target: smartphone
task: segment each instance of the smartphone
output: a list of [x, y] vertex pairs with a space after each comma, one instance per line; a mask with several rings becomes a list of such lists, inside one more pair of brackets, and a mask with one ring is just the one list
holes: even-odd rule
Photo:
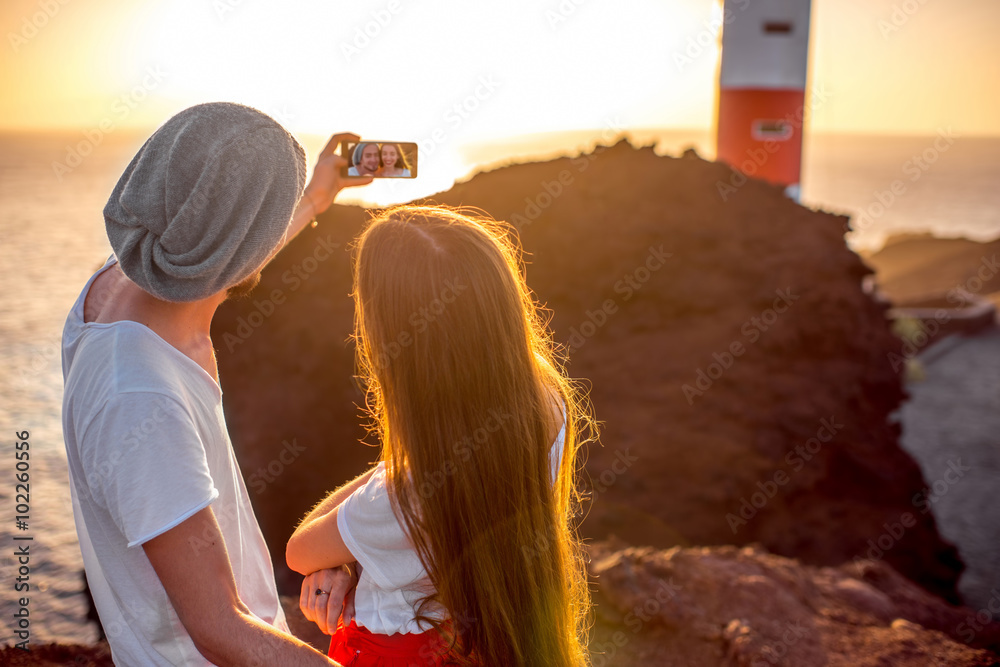
[[341, 169], [342, 177], [371, 175], [375, 178], [416, 178], [418, 167], [418, 148], [416, 142], [407, 142], [364, 140], [359, 142], [349, 141], [341, 142], [341, 156], [348, 160], [348, 166]]

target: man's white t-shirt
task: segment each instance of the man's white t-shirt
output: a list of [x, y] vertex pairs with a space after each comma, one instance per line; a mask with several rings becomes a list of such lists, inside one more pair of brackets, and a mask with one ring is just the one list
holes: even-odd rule
[[[365, 484], [354, 491], [338, 508], [337, 524], [344, 543], [361, 566], [355, 597], [355, 619], [357, 624], [376, 634], [419, 633], [430, 629], [417, 623], [413, 615], [420, 600], [434, 591], [433, 585], [403, 525], [396, 516], [389, 497], [384, 464], [380, 463]], [[554, 483], [562, 459], [565, 436], [565, 422], [549, 452], [550, 471]], [[438, 620], [447, 618], [446, 610], [440, 607], [424, 614]]]
[[[178, 618], [141, 545], [211, 504], [225, 541], [240, 599], [259, 619], [288, 632], [278, 597], [269, 556], [233, 452], [223, 414], [221, 389], [211, 374], [144, 325], [130, 321], [103, 324], [83, 322], [83, 304], [94, 279], [115, 263], [113, 256], [87, 283], [65, 322], [62, 345], [65, 390], [62, 417], [75, 521], [88, 580], [116, 665], [207, 665]], [[196, 540], [188, 546], [195, 551], [207, 545]]]

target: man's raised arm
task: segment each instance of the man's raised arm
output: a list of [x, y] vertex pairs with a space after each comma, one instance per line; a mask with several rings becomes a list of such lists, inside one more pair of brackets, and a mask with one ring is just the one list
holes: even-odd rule
[[289, 242], [307, 225], [317, 216], [326, 211], [332, 204], [338, 192], [343, 188], [371, 184], [372, 176], [354, 177], [344, 177], [340, 175], [340, 169], [348, 164], [347, 160], [334, 152], [342, 141], [358, 141], [360, 136], [349, 133], [340, 133], [332, 136], [318, 158], [311, 178], [295, 210], [284, 240], [279, 249]]

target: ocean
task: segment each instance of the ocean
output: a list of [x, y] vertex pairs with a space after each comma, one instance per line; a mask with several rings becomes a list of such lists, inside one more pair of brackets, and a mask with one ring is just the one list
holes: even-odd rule
[[[123, 131], [91, 141], [81, 132], [0, 134], [0, 282], [4, 290], [0, 321], [0, 420], [8, 434], [0, 470], [7, 481], [0, 488], [0, 642], [14, 638], [13, 616], [21, 596], [29, 597], [31, 643], [96, 641], [96, 627], [84, 622], [86, 606], [82, 593], [82, 564], [73, 522], [60, 420], [62, 389], [60, 338], [64, 318], [86, 280], [110, 254], [101, 212], [114, 183], [146, 136]], [[890, 234], [923, 233], [985, 241], [1000, 237], [1000, 138], [964, 137], [945, 131], [930, 137], [812, 136], [805, 141], [801, 200], [803, 205], [855, 216], [855, 228], [847, 240], [854, 249], [875, 250]], [[458, 177], [511, 157], [523, 159], [592, 144], [599, 131], [565, 133], [468, 146], [453, 155], [435, 172], [434, 155], [421, 157], [421, 173], [437, 174], [422, 193], [417, 182], [398, 189], [373, 186], [378, 204], [446, 189], [440, 178], [445, 168]], [[658, 153], [676, 155], [691, 145], [704, 157], [713, 157], [709, 137], [703, 132], [646, 130], [631, 132], [635, 144], [655, 143]], [[16, 527], [14, 441], [28, 431], [30, 488], [27, 529]], [[15, 545], [30, 545], [28, 592], [13, 591], [19, 565], [14, 556]], [[302, 138], [312, 157], [323, 145], [322, 137]], [[15, 542], [14, 536], [33, 538]]]

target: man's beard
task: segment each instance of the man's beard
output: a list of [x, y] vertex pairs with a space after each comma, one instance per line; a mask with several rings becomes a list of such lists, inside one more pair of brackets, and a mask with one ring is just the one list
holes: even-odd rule
[[261, 272], [259, 271], [245, 279], [232, 287], [228, 288], [226, 298], [228, 300], [237, 300], [249, 296], [259, 283], [261, 279]]

